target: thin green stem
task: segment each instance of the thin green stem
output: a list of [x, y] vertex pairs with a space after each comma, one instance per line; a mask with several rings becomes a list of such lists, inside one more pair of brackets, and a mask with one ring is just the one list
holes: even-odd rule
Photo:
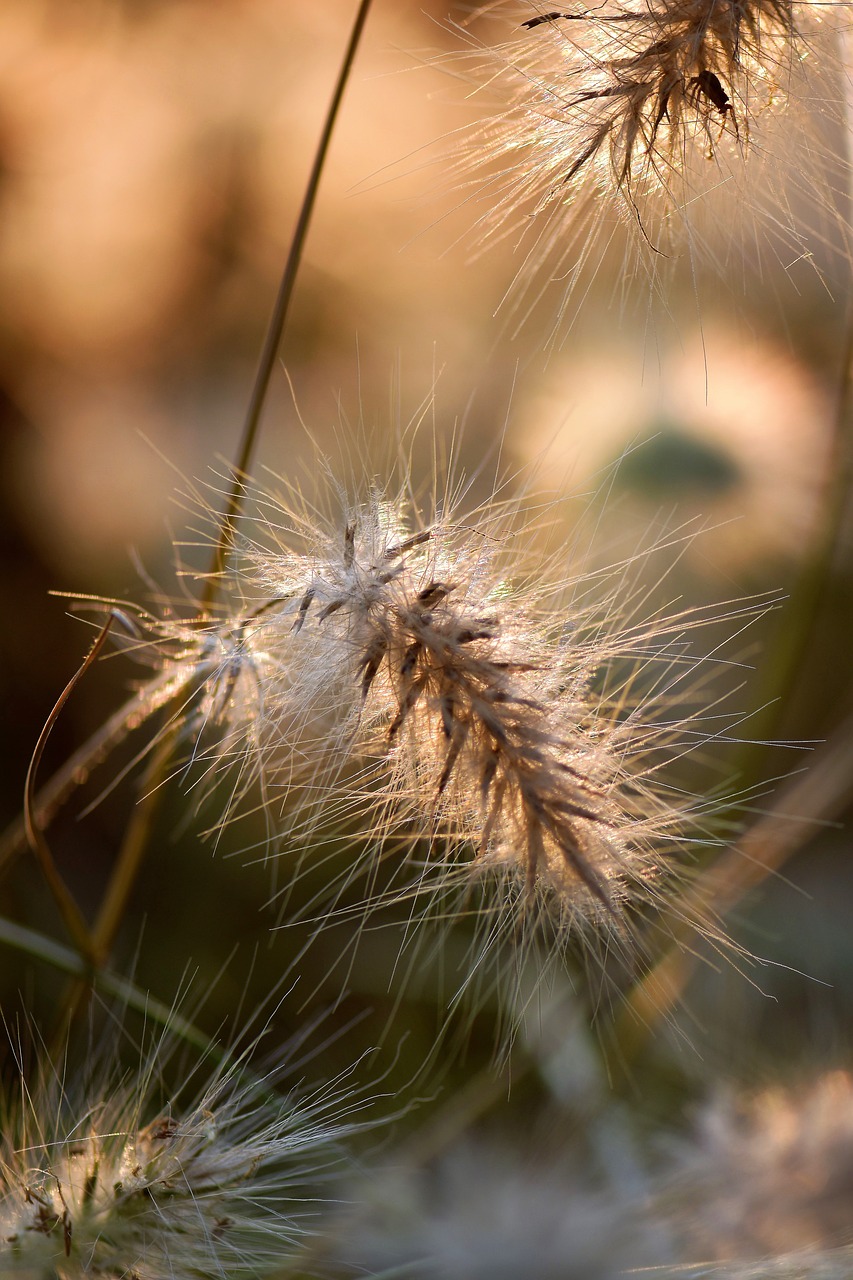
[[37, 932], [0, 916], [0, 943], [30, 955], [86, 983], [92, 981], [95, 988], [107, 995], [120, 999], [122, 1003], [165, 1027], [199, 1050], [211, 1053], [211, 1043], [207, 1036], [178, 1014], [172, 1006], [167, 1005], [141, 990], [127, 979], [108, 970], [103, 970], [93, 977], [89, 966], [76, 952]]
[[[127, 978], [108, 969], [94, 973], [90, 965], [75, 952], [40, 933], [0, 915], [0, 944], [31, 956], [75, 978], [71, 1000], [63, 1002], [66, 1030], [78, 1012], [83, 995], [93, 990], [117, 1000], [125, 1007], [142, 1015], [148, 1023], [152, 1021], [218, 1064], [240, 1066], [242, 1076], [247, 1082], [251, 1080], [260, 1093], [272, 1100], [280, 1098], [275, 1089], [268, 1085], [266, 1078], [248, 1070], [245, 1065], [245, 1050], [236, 1055], [213, 1040], [186, 1018], [181, 1016], [175, 1004], [167, 1004], [137, 986]], [[62, 1052], [65, 1034], [61, 1031], [56, 1035], [52, 1058]]]
[[218, 582], [234, 539], [235, 525], [241, 506], [270, 380], [284, 331], [324, 165], [339, 109], [372, 0], [361, 0], [313, 164], [259, 361], [244, 424], [241, 445], [229, 498], [220, 522], [219, 533], [203, 603], [208, 610], [215, 597]]

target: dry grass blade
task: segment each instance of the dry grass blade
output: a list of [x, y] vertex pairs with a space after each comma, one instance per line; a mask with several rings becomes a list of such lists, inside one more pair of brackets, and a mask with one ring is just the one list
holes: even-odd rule
[[[690, 894], [696, 908], [724, 917], [750, 890], [775, 873], [813, 837], [817, 825], [833, 820], [843, 813], [853, 794], [853, 720], [848, 719], [826, 745], [817, 752], [806, 771], [787, 782], [773, 799], [769, 812], [752, 823], [738, 840], [698, 879]], [[623, 1043], [627, 1046], [642, 1043], [681, 998], [696, 964], [696, 955], [679, 944], [679, 930], [672, 946], [630, 995], [621, 1019]]]

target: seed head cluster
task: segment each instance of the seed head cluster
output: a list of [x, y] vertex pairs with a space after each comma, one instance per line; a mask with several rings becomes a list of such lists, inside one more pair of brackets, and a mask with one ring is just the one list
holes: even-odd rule
[[[547, 24], [559, 24], [558, 47], [568, 62], [565, 78], [570, 94], [562, 100], [581, 143], [578, 154], [561, 177], [568, 185], [602, 159], [616, 185], [630, 191], [634, 183], [654, 181], [667, 187], [671, 170], [697, 132], [709, 143], [724, 129], [741, 138], [734, 96], [743, 104], [746, 76], [766, 79], [778, 73], [779, 49], [792, 50], [796, 32], [791, 4], [775, 0], [657, 0], [655, 4], [606, 6], [591, 12], [548, 12], [521, 24], [528, 31]], [[587, 61], [586, 67], [570, 65], [575, 56]], [[584, 27], [584, 35], [577, 34], [578, 22]]]
[[[602, 253], [624, 224], [646, 276], [655, 281], [666, 259], [680, 257], [686, 241], [718, 269], [728, 259], [742, 227], [742, 253], [762, 257], [761, 240], [803, 253], [839, 239], [838, 194], [847, 182], [819, 134], [842, 109], [828, 83], [809, 88], [804, 69], [819, 24], [809, 6], [778, 0], [605, 0], [604, 4], [557, 10], [538, 4], [488, 6], [488, 19], [503, 23], [500, 39], [464, 33], [474, 52], [465, 56], [466, 73], [477, 86], [473, 101], [490, 103], [459, 152], [459, 172], [482, 209], [477, 228], [485, 240], [512, 238], [524, 254], [518, 284], [524, 288], [545, 268], [574, 288], [583, 272], [596, 269]], [[821, 69], [829, 65], [830, 33], [822, 33]], [[821, 124], [809, 119], [810, 104], [820, 102]], [[761, 237], [748, 235], [753, 221], [764, 229]]]
[[169, 1101], [157, 1076], [163, 1065], [162, 1046], [139, 1071], [84, 1090], [73, 1078], [63, 1083], [57, 1069], [44, 1062], [36, 1084], [22, 1071], [16, 1087], [2, 1097], [2, 1136], [0, 1140], [0, 1274], [23, 1278], [73, 1280], [86, 1275], [143, 1280], [169, 1280], [176, 1276], [259, 1276], [287, 1266], [303, 1244], [321, 1204], [318, 1188], [341, 1158], [338, 1141], [348, 1129], [345, 1107], [332, 1089], [301, 1098], [277, 1095], [273, 1083], [246, 1075], [241, 1065], [219, 1068], [194, 1098]]
[[[301, 644], [321, 670], [330, 654], [340, 655], [349, 689], [349, 712], [342, 739], [350, 750], [371, 753], [388, 773], [384, 795], [428, 823], [424, 830], [449, 833], [468, 847], [475, 864], [513, 864], [531, 892], [544, 883], [588, 914], [613, 911], [637, 865], [619, 830], [624, 818], [613, 792], [614, 763], [595, 733], [585, 698], [590, 656], [579, 646], [573, 671], [565, 661], [556, 671], [553, 636], [531, 616], [530, 602], [517, 599], [497, 566], [490, 538], [440, 524], [413, 532], [377, 498], [350, 513], [336, 540], [310, 568], [303, 562], [291, 644]], [[282, 595], [295, 587], [294, 567], [275, 557], [261, 562], [261, 572]]]
[[152, 651], [162, 653], [163, 670], [154, 678], [187, 692], [178, 712], [195, 756], [214, 779], [234, 765], [241, 780], [259, 776], [270, 825], [307, 860], [318, 845], [317, 828], [354, 830], [370, 856], [351, 875], [369, 875], [377, 855], [404, 847], [404, 893], [500, 882], [514, 913], [546, 910], [565, 929], [590, 926], [621, 931], [631, 905], [668, 902], [669, 882], [700, 806], [662, 778], [662, 766], [706, 738], [682, 700], [698, 663], [688, 634], [704, 620], [689, 613], [632, 619], [626, 565], [619, 567], [620, 604], [586, 575], [566, 576], [566, 552], [532, 563], [519, 548], [527, 543], [501, 503], [459, 518], [438, 514], [421, 521], [409, 501], [372, 491], [360, 500], [344, 499], [328, 519], [296, 501], [265, 498], [266, 534], [246, 542], [233, 570], [236, 604], [226, 621], [200, 625], [159, 621]]

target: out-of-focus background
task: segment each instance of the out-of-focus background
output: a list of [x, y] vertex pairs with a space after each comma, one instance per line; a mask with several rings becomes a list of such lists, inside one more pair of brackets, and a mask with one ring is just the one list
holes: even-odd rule
[[[380, 477], [402, 428], [432, 394], [422, 464], [428, 466], [433, 436], [484, 498], [496, 473], [565, 499], [567, 547], [583, 518], [598, 562], [683, 527], [691, 534], [658, 598], [698, 605], [766, 592], [789, 596], [735, 647], [743, 736], [809, 745], [721, 753], [717, 781], [751, 789], [746, 823], [767, 805], [780, 775], [808, 768], [820, 742], [851, 754], [851, 506], [839, 478], [849, 473], [850, 394], [843, 373], [851, 268], [831, 244], [818, 266], [756, 251], [761, 269], [732, 281], [689, 257], [673, 263], [665, 298], [650, 299], [640, 281], [614, 302], [622, 251], [605, 263], [572, 328], [554, 332], [561, 285], [555, 282], [518, 333], [507, 293], [521, 262], [511, 237], [485, 250], [477, 241], [475, 191], [449, 179], [446, 156], [483, 107], [465, 80], [463, 24], [471, 8], [444, 0], [375, 1], [332, 147], [259, 447], [259, 466], [289, 477], [311, 469], [317, 451], [357, 459], [362, 435], [375, 439]], [[174, 591], [172, 539], [185, 536], [189, 516], [174, 495], [192, 481], [215, 483], [234, 456], [258, 350], [355, 6], [348, 0], [299, 5], [289, 0], [25, 0], [0, 13], [0, 407], [4, 719], [3, 818], [16, 818], [31, 750], [51, 706], [90, 642], [90, 630], [67, 614], [62, 592], [133, 599], [146, 594], [139, 567], [166, 591]], [[324, 1067], [332, 1069], [381, 1039], [392, 1084], [413, 1079], [432, 1051], [451, 991], [430, 977], [404, 990], [393, 925], [366, 938], [351, 965], [348, 937], [330, 929], [296, 962], [308, 933], [270, 933], [269, 869], [227, 847], [200, 843], [177, 788], [167, 805], [122, 935], [115, 963], [168, 1001], [186, 963], [200, 967], [203, 986], [241, 945], [204, 1014], [213, 1026], [234, 1002], [257, 946], [253, 991], [296, 964], [299, 978], [286, 1018], [343, 1001], [327, 1016]], [[828, 794], [784, 872], [737, 901], [726, 927], [767, 965], [700, 967], [682, 1012], [628, 1063], [606, 1029], [617, 1090], [637, 1088], [662, 1109], [721, 1064], [749, 1079], [842, 1062], [850, 1046], [853, 941], [848, 918], [853, 884], [843, 785], [827, 781]], [[52, 848], [88, 912], [96, 903], [127, 821], [133, 779], [126, 780], [82, 818], [76, 799], [51, 830]], [[576, 999], [566, 978], [535, 1025], [518, 1040], [508, 1117], [551, 1095], [560, 1029]], [[119, 703], [135, 673], [115, 657], [88, 675], [57, 723], [41, 767], [46, 777]], [[487, 1005], [464, 1022], [468, 1056], [449, 1058], [430, 1105], [439, 1109], [490, 1072], [496, 1012]], [[48, 1017], [65, 979], [4, 948], [0, 997]], [[60, 938], [61, 928], [34, 871], [22, 860], [2, 884], [3, 914]], [[483, 1087], [482, 1112], [506, 1098]]]

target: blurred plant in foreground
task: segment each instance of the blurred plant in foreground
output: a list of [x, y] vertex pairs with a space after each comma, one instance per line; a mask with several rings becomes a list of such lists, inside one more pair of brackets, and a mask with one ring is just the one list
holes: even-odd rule
[[612, 1101], [602, 1080], [597, 1105], [560, 1110], [545, 1131], [496, 1142], [481, 1135], [459, 1138], [448, 1149], [421, 1162], [403, 1152], [369, 1183], [364, 1202], [345, 1219], [346, 1256], [372, 1274], [388, 1269], [421, 1278], [568, 1280], [610, 1280], [640, 1274], [675, 1280], [697, 1277], [721, 1280], [840, 1280], [849, 1276], [852, 1257], [850, 1191], [853, 1145], [849, 1111], [852, 1084], [847, 1074], [834, 1072], [796, 1093], [771, 1088], [756, 1096], [706, 1103], [695, 1131], [677, 1138], [666, 1130], [650, 1140], [629, 1110]]
[[700, 1111], [695, 1146], [685, 1149], [677, 1178], [676, 1200], [682, 1197], [681, 1222], [693, 1249], [702, 1255], [722, 1259], [758, 1257], [810, 1249], [832, 1249], [851, 1244], [853, 1218], [853, 1081], [847, 1072], [834, 1071], [796, 1089], [769, 1088], [741, 1098], [725, 1092]]
[[301, 1085], [279, 1092], [290, 1070], [285, 1059], [261, 1075], [254, 1074], [252, 1059], [260, 1038], [234, 1057], [212, 1045], [195, 1065], [183, 1065], [185, 1031], [167, 1026], [159, 1036], [148, 1030], [135, 1067], [122, 1069], [117, 1047], [128, 1035], [119, 1023], [98, 1047], [90, 1049], [83, 1072], [72, 1072], [63, 1054], [54, 1059], [36, 1037], [8, 1029], [18, 1074], [5, 1082], [0, 1107], [0, 1275], [68, 1280], [87, 1275], [160, 1280], [178, 1276], [261, 1276], [291, 1268], [321, 1219], [328, 1196], [322, 1186], [348, 1167], [341, 1143], [364, 1125], [356, 1119], [366, 1103], [342, 1078], [310, 1091]]

